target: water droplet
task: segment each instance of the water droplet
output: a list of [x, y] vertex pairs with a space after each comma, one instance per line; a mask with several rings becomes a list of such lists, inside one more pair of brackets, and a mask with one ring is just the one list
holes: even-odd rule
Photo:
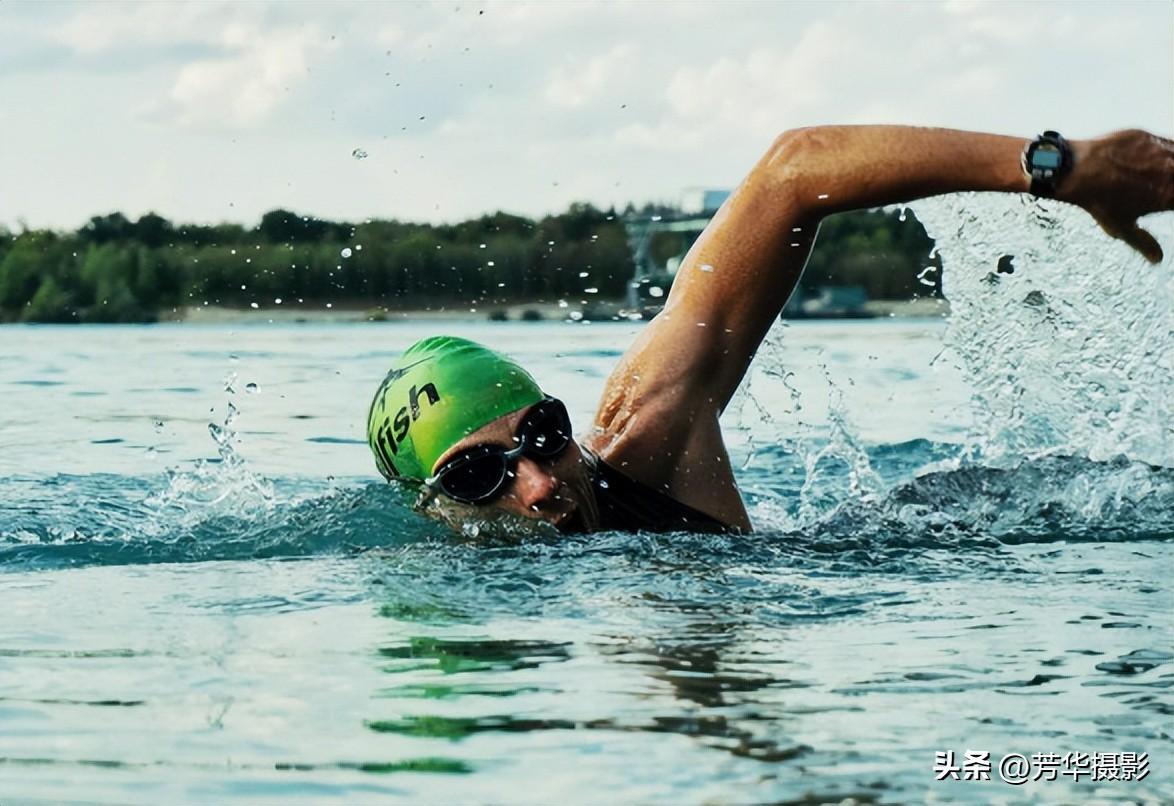
[[711, 273], [714, 271], [714, 267], [710, 264], [702, 264], [699, 269], [703, 272]]
[[589, 273], [584, 271], [585, 272], [579, 272], [578, 276], [581, 278], [585, 278], [589, 276]]
[[658, 215], [654, 215], [650, 217], [650, 220], [654, 222], [658, 222], [662, 220], [662, 216]]
[[495, 265], [495, 262], [491, 260], [489, 261], [487, 261], [487, 266], [492, 267], [496, 266]]
[[583, 313], [579, 311], [573, 311], [569, 314], [569, 318], [574, 321], [579, 321], [583, 319]]
[[278, 305], [282, 304], [283, 300], [279, 297], [278, 297], [274, 299], [274, 303]]
[[352, 150], [351, 155], [354, 159], [359, 160], [365, 159], [369, 156], [367, 152], [361, 148], [356, 148]]
[[340, 253], [343, 259], [348, 258], [352, 256], [353, 252], [349, 247], [344, 247]]
[[662, 288], [658, 286], [651, 286], [649, 289], [649, 295], [655, 298], [659, 298], [663, 296], [664, 292]]
[[259, 391], [259, 387], [257, 383], [253, 382], [246, 383], [245, 389], [246, 393], [253, 394], [257, 393]]
[[584, 289], [584, 293], [590, 294], [594, 294], [598, 293], [598, 287], [592, 287]]
[[828, 198], [828, 194], [818, 194], [818, 199], [822, 200]]
[[250, 305], [251, 309], [259, 309], [259, 307], [258, 303], [254, 302], [250, 303]]
[[607, 481], [601, 478], [598, 481], [599, 486], [604, 489], [608, 489], [609, 485]]

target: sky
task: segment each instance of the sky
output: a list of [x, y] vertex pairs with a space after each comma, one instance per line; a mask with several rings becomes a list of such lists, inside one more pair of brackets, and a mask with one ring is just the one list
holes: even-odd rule
[[733, 187], [780, 132], [792, 127], [836, 123], [900, 123], [992, 131], [1029, 137], [1048, 127], [1077, 138], [1135, 125], [1170, 136], [1174, 127], [1174, 3], [953, 0], [938, 2], [516, 2], [40, 3], [0, 0], [0, 227], [76, 229], [93, 215], [121, 211], [133, 218], [152, 210], [174, 221], [256, 223], [263, 212], [279, 207], [333, 220], [455, 221], [498, 210], [537, 217], [582, 200], [601, 206], [678, 200], [687, 187]]

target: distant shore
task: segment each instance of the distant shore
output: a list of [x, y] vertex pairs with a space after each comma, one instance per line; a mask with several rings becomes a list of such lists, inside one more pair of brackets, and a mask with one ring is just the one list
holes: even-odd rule
[[340, 305], [278, 305], [262, 306], [256, 309], [219, 306], [193, 306], [160, 312], [159, 322], [209, 324], [246, 322], [301, 323], [347, 323], [413, 321], [467, 321], [510, 320], [559, 321], [568, 319], [572, 311], [582, 313], [582, 306], [561, 306], [550, 303], [528, 303], [524, 304], [477, 306], [439, 306], [431, 308], [391, 309], [378, 306]]
[[[459, 307], [453, 306], [402, 310], [368, 306], [342, 305], [269, 305], [254, 309], [219, 306], [193, 306], [159, 312], [159, 322], [194, 324], [248, 323], [348, 323], [414, 321], [544, 321], [548, 322], [588, 320], [603, 321], [638, 319], [633, 312], [616, 302], [603, 302], [586, 305], [537, 302], [497, 305]], [[849, 316], [796, 317], [804, 319], [897, 318], [941, 318], [949, 313], [949, 303], [941, 299], [918, 299], [914, 300], [876, 300], [865, 303], [859, 313]]]

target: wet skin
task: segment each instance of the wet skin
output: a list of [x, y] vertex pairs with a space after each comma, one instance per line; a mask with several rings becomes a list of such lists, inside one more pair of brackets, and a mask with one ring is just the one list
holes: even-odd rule
[[[636, 480], [743, 532], [752, 530], [722, 437], [719, 419], [740, 383], [759, 345], [799, 281], [822, 218], [838, 212], [901, 203], [939, 194], [967, 191], [1027, 193], [1030, 183], [1019, 162], [1027, 139], [981, 133], [896, 126], [829, 126], [783, 132], [716, 214], [682, 260], [663, 310], [639, 334], [608, 378], [585, 446], [602, 459]], [[1071, 141], [1075, 166], [1058, 188], [1056, 199], [1086, 209], [1107, 233], [1126, 242], [1152, 262], [1162, 260], [1160, 244], [1136, 222], [1147, 213], [1174, 209], [1174, 142], [1139, 130], [1126, 130], [1091, 140]], [[551, 463], [522, 457], [506, 494], [489, 506], [570, 529], [590, 531], [598, 528], [598, 510], [580, 447], [576, 444]], [[441, 460], [462, 448], [486, 442], [513, 448], [513, 433], [524, 410], [497, 419], [453, 447]]]
[[[502, 495], [486, 506], [511, 514], [552, 524], [563, 532], [590, 532], [599, 528], [598, 507], [592, 487], [590, 471], [585, 462], [580, 446], [572, 440], [566, 449], [554, 460], [541, 460], [525, 455], [518, 457]], [[495, 419], [454, 445], [435, 463], [434, 472], [454, 455], [473, 446], [491, 444], [507, 449], [516, 447], [515, 433], [520, 422], [529, 409], [527, 407]]]

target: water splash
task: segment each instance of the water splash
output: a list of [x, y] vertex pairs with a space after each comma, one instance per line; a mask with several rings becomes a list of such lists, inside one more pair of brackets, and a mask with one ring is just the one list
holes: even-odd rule
[[844, 405], [842, 390], [834, 382], [825, 365], [821, 365], [828, 385], [829, 403], [829, 437], [817, 447], [807, 440], [800, 440], [796, 443], [805, 468], [805, 480], [799, 494], [799, 524], [808, 524], [843, 501], [873, 502], [883, 491], [883, 484], [871, 465], [868, 455], [856, 437]]
[[[240, 513], [270, 513], [278, 503], [272, 484], [267, 480], [253, 473], [234, 445], [239, 441], [234, 425], [240, 411], [231, 400], [226, 405], [223, 421], [208, 423], [209, 433], [217, 447], [218, 459], [198, 461], [190, 471], [171, 468], [166, 471], [166, 488], [151, 495], [143, 503], [156, 514], [145, 530], [149, 534], [161, 525], [170, 528], [180, 524], [191, 524], [219, 516], [237, 517]], [[234, 373], [225, 386], [231, 392], [235, 377]]]
[[[727, 408], [736, 415], [733, 430], [745, 437], [747, 448], [741, 469], [749, 469], [763, 449], [780, 443], [781, 419], [798, 414], [803, 407], [800, 393], [793, 383], [794, 373], [787, 367], [785, 338], [787, 323], [780, 320], [767, 332], [744, 381], [735, 392]], [[763, 395], [759, 391], [764, 385], [782, 385], [789, 402], [777, 411], [762, 402]]]
[[[1056, 202], [996, 194], [966, 194], [919, 201], [914, 210], [939, 248], [943, 264], [943, 290], [952, 307], [945, 342], [971, 383], [975, 430], [971, 437], [974, 456], [988, 462], [1059, 452], [1105, 461], [1119, 454], [1155, 465], [1174, 465], [1174, 430], [1171, 407], [1174, 372], [1174, 275], [1169, 257], [1162, 266], [1151, 266], [1126, 246], [1101, 234], [1084, 211]], [[1170, 215], [1150, 218], [1157, 237], [1170, 236]]]
[[912, 535], [1006, 542], [1163, 538], [1174, 534], [1174, 449], [1169, 390], [1174, 388], [1174, 283], [1169, 264], [1156, 268], [1099, 233], [1082, 211], [1020, 197], [968, 195], [921, 201], [916, 208], [943, 260], [943, 283], [952, 307], [942, 355], [957, 362], [971, 391], [974, 427], [960, 446], [919, 441], [898, 445], [865, 445], [847, 415], [838, 379], [823, 369], [829, 402], [826, 426], [806, 423], [796, 415], [805, 404], [790, 383], [784, 325], [772, 328], [731, 408], [749, 448], [739, 476], [749, 493], [753, 522], [767, 532], [814, 534], [832, 544], [868, 535], [875, 548]]
[[272, 484], [275, 491], [268, 510], [233, 510], [234, 496], [218, 494], [224, 486], [233, 487], [235, 482], [221, 482], [213, 475], [199, 475], [185, 481], [179, 473], [159, 489], [160, 479], [103, 475], [58, 476], [47, 479], [0, 479], [0, 495], [20, 495], [27, 505], [0, 512], [0, 570], [98, 565], [129, 565], [265, 558], [295, 558], [356, 553], [433, 539], [447, 534], [445, 528], [414, 514], [399, 490], [384, 483], [330, 490], [291, 481]]

